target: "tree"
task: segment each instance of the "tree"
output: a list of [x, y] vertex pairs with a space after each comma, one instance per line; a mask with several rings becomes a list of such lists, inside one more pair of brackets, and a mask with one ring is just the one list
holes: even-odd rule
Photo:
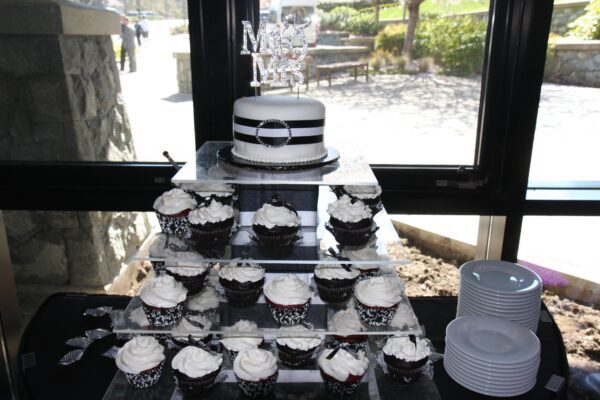
[[380, 0], [373, 0], [374, 4], [374, 16], [375, 24], [379, 24], [380, 8]]
[[415, 35], [419, 19], [419, 13], [420, 5], [426, 0], [402, 0], [405, 6], [409, 12], [409, 16], [403, 51], [403, 55], [408, 59], [408, 63], [412, 61], [412, 55], [414, 44]]

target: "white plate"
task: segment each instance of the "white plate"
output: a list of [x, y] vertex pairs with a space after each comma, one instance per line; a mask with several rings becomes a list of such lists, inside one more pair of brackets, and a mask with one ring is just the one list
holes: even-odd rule
[[506, 382], [502, 384], [497, 384], [493, 382], [484, 382], [478, 381], [472, 378], [469, 373], [462, 372], [446, 362], [444, 362], [444, 368], [455, 380], [459, 380], [465, 383], [484, 389], [513, 391], [514, 390], [521, 390], [524, 388], [533, 386], [538, 379], [535, 377], [525, 382]]
[[463, 307], [457, 310], [456, 318], [468, 316], [483, 316], [503, 319], [510, 322], [516, 323], [525, 328], [532, 331], [534, 334], [537, 330], [538, 322], [537, 318], [536, 320], [531, 319], [523, 321], [514, 320], [511, 318], [503, 317], [499, 317], [494, 315], [490, 315], [484, 312], [471, 311]]
[[505, 377], [495, 377], [488, 375], [475, 375], [471, 369], [456, 365], [449, 360], [445, 365], [446, 369], [451, 369], [464, 380], [468, 381], [474, 384], [501, 389], [511, 389], [515, 387], [519, 387], [528, 385], [537, 380], [537, 367], [535, 373], [521, 376]]
[[468, 360], [463, 357], [454, 350], [448, 349], [447, 350], [444, 357], [445, 357], [450, 365], [468, 371], [470, 376], [481, 378], [496, 380], [511, 379], [517, 380], [530, 379], [533, 375], [537, 376], [540, 360], [539, 358], [529, 365], [518, 366], [513, 369], [501, 369], [493, 366], [480, 364], [471, 360]]
[[450, 340], [460, 352], [470, 355], [483, 361], [501, 364], [511, 364], [530, 360], [539, 352], [540, 343], [537, 337], [528, 329], [518, 324], [501, 318], [485, 316], [468, 316], [458, 318], [449, 323], [446, 329], [446, 338]]
[[468, 298], [460, 298], [458, 304], [459, 307], [466, 307], [474, 311], [479, 311], [486, 312], [487, 315], [494, 315], [502, 317], [507, 317], [512, 320], [515, 318], [520, 319], [533, 318], [538, 319], [540, 312], [540, 308], [534, 308], [527, 310], [505, 310], [489, 307]]
[[452, 358], [458, 356], [461, 362], [463, 360], [473, 365], [477, 365], [483, 368], [495, 370], [502, 372], [522, 371], [530, 368], [540, 361], [540, 353], [536, 354], [531, 360], [524, 361], [524, 362], [506, 365], [482, 361], [467, 355], [461, 352], [450, 342], [446, 342], [446, 351], [450, 353]]
[[516, 305], [509, 305], [502, 303], [491, 303], [486, 300], [472, 295], [466, 291], [461, 291], [459, 294], [459, 301], [466, 301], [470, 303], [479, 305], [496, 310], [501, 311], [521, 312], [538, 311], [541, 309], [541, 304], [540, 300], [533, 301], [528, 304]]
[[494, 292], [473, 284], [466, 281], [461, 281], [459, 285], [459, 291], [460, 291], [466, 288], [471, 292], [478, 295], [491, 301], [502, 301], [521, 302], [530, 300], [538, 298], [541, 298], [542, 292], [541, 290], [537, 290], [529, 292], [523, 293], [519, 292], [511, 293], [498, 293]]
[[478, 260], [465, 263], [460, 268], [460, 275], [461, 279], [486, 290], [501, 293], [526, 293], [540, 291], [542, 286], [540, 277], [533, 271], [520, 265], [504, 261], [490, 260]]

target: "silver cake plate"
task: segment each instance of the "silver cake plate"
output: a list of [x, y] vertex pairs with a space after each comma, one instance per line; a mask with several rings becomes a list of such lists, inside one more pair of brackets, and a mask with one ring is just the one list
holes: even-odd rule
[[340, 158], [340, 153], [335, 149], [331, 147], [326, 147], [327, 155], [319, 159], [306, 162], [284, 163], [270, 164], [247, 160], [235, 156], [232, 151], [234, 145], [228, 145], [218, 150], [217, 155], [218, 159], [237, 167], [261, 170], [276, 171], [288, 171], [314, 169], [334, 163]]

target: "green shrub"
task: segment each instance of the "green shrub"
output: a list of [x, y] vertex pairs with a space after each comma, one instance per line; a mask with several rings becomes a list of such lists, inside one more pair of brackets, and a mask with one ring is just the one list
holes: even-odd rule
[[584, 39], [588, 39], [592, 40], [596, 39], [600, 39], [600, 0], [593, 0], [586, 6], [584, 14], [583, 14], [572, 22], [568, 24], [569, 34]]
[[188, 25], [186, 24], [181, 24], [183, 25], [178, 25], [170, 28], [170, 34], [173, 35], [182, 34], [186, 34], [189, 32]]
[[380, 49], [397, 54], [401, 53], [403, 49], [406, 33], [406, 24], [391, 24], [385, 26], [377, 35], [375, 39], [375, 49]]
[[359, 14], [354, 8], [343, 6], [333, 8], [330, 12], [324, 12], [321, 17], [321, 29], [342, 30], [346, 30], [348, 26], [348, 22], [350, 18]]
[[376, 35], [378, 31], [378, 25], [375, 21], [374, 14], [370, 13], [365, 13], [352, 16], [348, 21], [347, 30], [354, 34], [372, 36]]

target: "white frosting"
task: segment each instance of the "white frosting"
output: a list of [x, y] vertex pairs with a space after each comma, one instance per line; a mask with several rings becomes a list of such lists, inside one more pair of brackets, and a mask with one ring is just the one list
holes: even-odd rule
[[363, 202], [359, 200], [352, 203], [352, 200], [349, 196], [345, 195], [339, 199], [329, 204], [327, 210], [329, 215], [343, 222], [359, 222], [360, 220], [367, 219], [372, 217], [372, 213], [369, 207], [366, 206]]
[[375, 307], [390, 307], [398, 304], [402, 297], [403, 290], [398, 278], [392, 277], [381, 276], [361, 281], [355, 286], [355, 295], [358, 300], [365, 305]]
[[[328, 325], [329, 326], [329, 330], [334, 331], [357, 332], [364, 331], [365, 327], [362, 323], [360, 319], [359, 315], [356, 309], [352, 308], [347, 308], [347, 309], [336, 312], [331, 320]], [[346, 335], [339, 335], [342, 336], [348, 336]]]
[[258, 120], [275, 119], [286, 120], [315, 120], [325, 118], [325, 107], [323, 103], [317, 100], [305, 97], [287, 96], [260, 96], [241, 98], [234, 102], [234, 115], [243, 118]]
[[169, 275], [164, 275], [152, 279], [143, 287], [140, 293], [140, 297], [143, 302], [150, 306], [165, 308], [175, 307], [178, 304], [186, 300], [187, 289], [179, 282]]
[[[280, 336], [276, 340], [277, 344], [291, 348], [304, 351], [315, 348], [320, 345], [321, 341], [320, 336], [313, 334], [307, 327], [300, 325], [295, 325], [288, 327], [283, 327], [279, 329]], [[298, 333], [298, 331], [306, 332], [308, 333]], [[285, 333], [287, 332], [295, 332], [293, 333]]]
[[274, 355], [268, 351], [260, 349], [248, 349], [250, 350], [241, 351], [237, 356], [233, 364], [233, 369], [236, 376], [241, 379], [249, 381], [257, 381], [271, 377], [277, 372], [277, 361]]
[[228, 205], [225, 205], [213, 199], [208, 206], [200, 206], [189, 213], [188, 218], [191, 224], [198, 225], [202, 225], [208, 223], [214, 223], [224, 221], [233, 217], [234, 211], [232, 207]]
[[[349, 259], [352, 261], [375, 261], [380, 259], [375, 246], [367, 245], [363, 247], [344, 247], [341, 251], [341, 256]], [[353, 267], [357, 269], [363, 271], [376, 270], [380, 269], [378, 265], [360, 264], [354, 264]]]
[[227, 197], [231, 196], [235, 192], [235, 188], [231, 184], [220, 182], [208, 182], [204, 183], [183, 183], [178, 186], [182, 189], [196, 192], [199, 196], [204, 197], [208, 197], [214, 194], [220, 197]]
[[165, 355], [163, 354], [164, 348], [154, 337], [148, 336], [137, 336], [126, 343], [122, 348], [118, 350], [115, 360], [117, 367], [122, 371], [128, 373], [136, 374], [156, 367], [159, 363], [165, 359]]
[[355, 269], [350, 268], [349, 271], [340, 265], [326, 265], [322, 264], [315, 267], [314, 273], [317, 278], [328, 280], [335, 279], [354, 279], [358, 277], [360, 273]]
[[393, 356], [399, 359], [407, 361], [414, 361], [421, 360], [431, 354], [431, 350], [427, 341], [420, 338], [416, 338], [416, 345], [410, 341], [409, 337], [403, 336], [405, 337], [394, 337], [388, 338], [383, 348], [383, 352], [388, 355]]
[[185, 210], [191, 210], [197, 207], [197, 201], [194, 199], [187, 193], [181, 189], [176, 188], [164, 193], [156, 199], [153, 206], [155, 210], [165, 215], [172, 215], [177, 214]]
[[131, 321], [141, 327], [149, 326], [150, 324], [149, 320], [148, 320], [144, 310], [142, 306], [140, 306], [133, 310], [130, 314], [128, 318]]
[[345, 185], [344, 190], [353, 196], [360, 199], [373, 199], [381, 195], [382, 191], [381, 187], [378, 185], [363, 186]]
[[170, 266], [164, 267], [172, 273], [177, 275], [184, 276], [196, 276], [200, 275], [204, 273], [208, 267], [206, 264], [199, 264], [199, 267], [181, 266], [173, 267], [175, 266]]
[[360, 350], [357, 353], [357, 358], [344, 349], [340, 349], [331, 359], [327, 359], [327, 356], [336, 349], [325, 349], [318, 360], [319, 367], [328, 375], [341, 382], [345, 382], [349, 377], [350, 375], [357, 376], [363, 376], [369, 366], [369, 360], [365, 355], [364, 351]]
[[186, 307], [188, 310], [202, 312], [209, 310], [218, 308], [220, 301], [219, 297], [216, 291], [211, 287], [205, 286], [199, 293], [187, 299]]
[[306, 303], [311, 297], [311, 291], [308, 285], [294, 274], [287, 274], [271, 281], [265, 286], [264, 291], [265, 296], [272, 302], [281, 305], [300, 305]]
[[265, 274], [264, 268], [258, 265], [254, 264], [243, 264], [241, 267], [236, 264], [230, 264], [223, 267], [219, 270], [219, 277], [224, 279], [228, 281], [247, 282], [257, 282], [264, 278]]
[[415, 322], [411, 307], [407, 304], [403, 303], [398, 306], [398, 307], [393, 319], [390, 323], [391, 327], [402, 328], [414, 325]]
[[288, 208], [281, 206], [277, 207], [267, 203], [257, 210], [253, 218], [253, 224], [261, 225], [270, 229], [276, 226], [281, 226], [294, 227], [300, 225], [300, 217]]
[[[190, 334], [194, 339], [198, 340], [206, 338], [210, 333], [200, 333], [204, 331], [208, 332], [211, 328], [212, 324], [210, 320], [204, 317], [200, 316], [190, 316], [180, 320], [180, 322], [171, 330], [172, 336], [176, 339], [183, 340], [187, 340]], [[193, 321], [200, 324], [205, 328], [201, 328], [190, 321]]]
[[174, 370], [177, 370], [182, 373], [191, 378], [198, 378], [209, 374], [220, 368], [223, 356], [220, 354], [212, 354], [198, 347], [192, 346], [187, 346], [180, 350], [173, 359], [171, 365]]
[[[223, 334], [224, 338], [220, 341], [226, 349], [233, 351], [239, 351], [256, 348], [263, 342], [263, 337], [257, 333], [258, 327], [256, 323], [248, 320], [240, 320], [232, 326], [228, 334]], [[246, 336], [242, 336], [244, 332], [255, 332]]]

